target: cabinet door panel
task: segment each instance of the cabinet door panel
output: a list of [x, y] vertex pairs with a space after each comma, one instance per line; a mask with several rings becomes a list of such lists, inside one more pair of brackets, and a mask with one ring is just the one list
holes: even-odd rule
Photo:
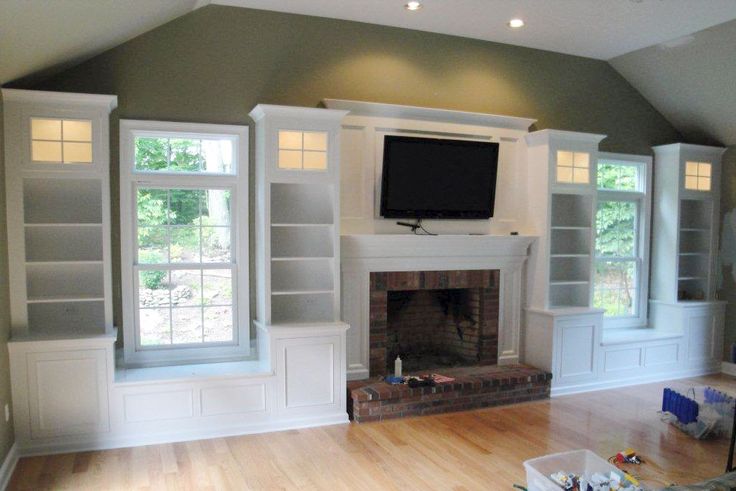
[[92, 349], [88, 350], [56, 352], [32, 353], [27, 355], [29, 382], [29, 403], [31, 415], [31, 438], [40, 438], [108, 431], [109, 427], [107, 377], [105, 350]]

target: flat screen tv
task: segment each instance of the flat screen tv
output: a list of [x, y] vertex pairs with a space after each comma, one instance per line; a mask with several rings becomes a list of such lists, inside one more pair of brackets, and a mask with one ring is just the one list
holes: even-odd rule
[[485, 219], [493, 217], [499, 147], [498, 143], [473, 141], [397, 136], [388, 135], [384, 140], [383, 170], [380, 215], [386, 218]]

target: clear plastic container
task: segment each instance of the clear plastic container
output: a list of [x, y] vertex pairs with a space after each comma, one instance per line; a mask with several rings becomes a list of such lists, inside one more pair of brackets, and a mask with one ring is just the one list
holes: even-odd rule
[[524, 462], [527, 478], [527, 485], [528, 491], [560, 491], [562, 488], [549, 478], [550, 475], [560, 471], [585, 476], [589, 476], [595, 473], [609, 475], [611, 471], [621, 472], [616, 467], [589, 450], [583, 449], [548, 455], [528, 460]]

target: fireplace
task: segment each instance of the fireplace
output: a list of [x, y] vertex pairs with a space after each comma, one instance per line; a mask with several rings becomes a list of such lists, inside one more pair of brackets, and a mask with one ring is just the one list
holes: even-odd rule
[[451, 271], [377, 272], [370, 273], [370, 376], [385, 375], [392, 372], [395, 356], [401, 356], [405, 372], [412, 372], [447, 367], [495, 365], [498, 360], [499, 298], [499, 270], [457, 270]]

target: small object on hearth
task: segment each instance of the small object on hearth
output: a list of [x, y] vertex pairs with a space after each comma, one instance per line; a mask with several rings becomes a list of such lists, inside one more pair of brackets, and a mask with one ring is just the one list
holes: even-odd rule
[[394, 367], [394, 376], [397, 377], [401, 377], [402, 375], [402, 361], [400, 357], [401, 356], [397, 356], [395, 360]]
[[390, 376], [386, 376], [384, 380], [388, 383], [393, 385], [402, 384], [404, 381], [404, 377], [400, 376], [398, 376], [400, 377], [388, 375]]
[[439, 383], [446, 383], [451, 382], [455, 380], [454, 378], [445, 376], [438, 374], [432, 374], [431, 377], [434, 382]]
[[436, 385], [435, 381], [429, 377], [425, 377], [409, 376], [407, 382], [410, 388], [425, 387], [432, 386]]

